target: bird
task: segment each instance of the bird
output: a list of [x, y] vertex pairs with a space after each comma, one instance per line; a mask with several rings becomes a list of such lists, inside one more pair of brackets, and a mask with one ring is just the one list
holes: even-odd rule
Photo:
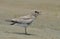
[[29, 34], [27, 32], [27, 27], [36, 19], [38, 15], [40, 15], [41, 12], [40, 12], [36, 10], [35, 9], [34, 13], [28, 14], [30, 15], [23, 16], [16, 18], [8, 20], [6, 21], [11, 22], [13, 22], [9, 25], [21, 24], [23, 28], [24, 26], [25, 29], [25, 34]]

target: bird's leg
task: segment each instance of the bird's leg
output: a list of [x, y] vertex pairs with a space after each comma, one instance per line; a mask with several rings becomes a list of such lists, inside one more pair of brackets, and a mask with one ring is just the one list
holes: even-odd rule
[[25, 34], [27, 34], [27, 27], [25, 27]]

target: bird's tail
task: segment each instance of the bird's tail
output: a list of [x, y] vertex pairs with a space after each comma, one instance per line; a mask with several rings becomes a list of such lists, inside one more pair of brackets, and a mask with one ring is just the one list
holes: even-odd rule
[[11, 20], [5, 20], [8, 22], [12, 22], [13, 23], [9, 25], [13, 25], [18, 22]]

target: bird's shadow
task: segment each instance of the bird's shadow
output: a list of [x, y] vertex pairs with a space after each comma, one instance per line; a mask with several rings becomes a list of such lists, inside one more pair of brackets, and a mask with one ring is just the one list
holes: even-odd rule
[[16, 32], [5, 32], [8, 33], [14, 34], [23, 35], [33, 35], [31, 36], [35, 35], [34, 36], [37, 34], [33, 34], [27, 33], [28, 34]]

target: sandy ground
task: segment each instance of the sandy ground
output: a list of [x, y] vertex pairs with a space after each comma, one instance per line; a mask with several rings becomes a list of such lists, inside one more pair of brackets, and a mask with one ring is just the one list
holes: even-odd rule
[[[60, 39], [60, 0], [0, 0], [0, 39]], [[12, 19], [12, 18], [21, 16], [25, 15], [30, 14], [32, 10], [41, 10], [42, 12], [40, 16], [38, 16], [35, 22], [32, 22], [34, 23], [29, 26], [27, 32], [28, 30], [29, 35], [25, 35], [24, 33], [24, 29], [22, 26], [21, 28], [19, 24], [18, 26], [16, 25], [13, 26], [9, 25], [11, 23], [4, 21], [7, 19]]]

